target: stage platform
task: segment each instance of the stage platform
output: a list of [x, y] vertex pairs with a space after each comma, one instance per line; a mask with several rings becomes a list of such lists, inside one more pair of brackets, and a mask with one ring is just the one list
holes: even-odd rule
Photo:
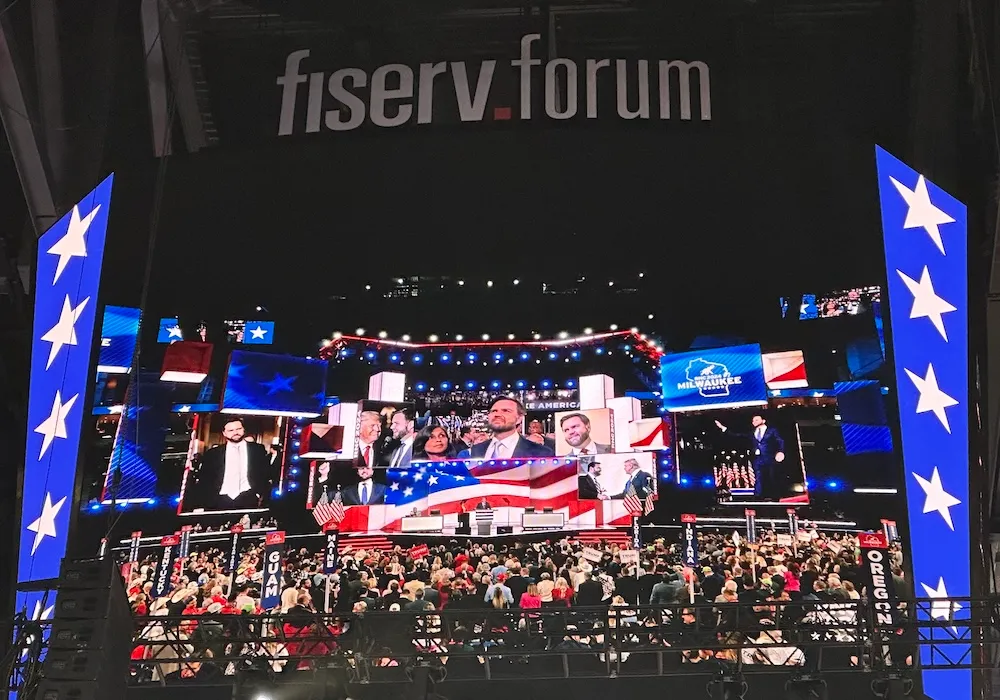
[[341, 553], [349, 550], [391, 549], [396, 546], [411, 547], [418, 544], [439, 545], [455, 541], [464, 544], [470, 541], [474, 543], [496, 543], [556, 541], [566, 538], [587, 544], [605, 542], [622, 546], [631, 545], [631, 528], [622, 528], [608, 527], [584, 530], [531, 531], [503, 534], [492, 534], [488, 536], [470, 535], [457, 535], [452, 532], [438, 533], [408, 533], [388, 532], [342, 533], [339, 545]]

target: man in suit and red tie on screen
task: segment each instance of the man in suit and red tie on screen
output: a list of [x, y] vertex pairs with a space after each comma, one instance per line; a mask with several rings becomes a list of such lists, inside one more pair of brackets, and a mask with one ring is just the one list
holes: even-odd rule
[[546, 445], [534, 443], [521, 436], [519, 430], [527, 411], [518, 400], [507, 397], [498, 397], [492, 402], [488, 413], [487, 422], [492, 434], [492, 439], [472, 446], [470, 450], [470, 458], [475, 459], [487, 459], [491, 460], [553, 457], [555, 452]]
[[382, 459], [383, 443], [379, 439], [382, 432], [382, 417], [377, 411], [363, 411], [360, 415], [358, 438], [358, 451], [355, 461], [355, 466], [366, 466], [370, 467], [383, 466], [380, 460]]
[[[735, 437], [749, 439], [751, 444], [751, 458], [756, 477], [756, 487], [757, 495], [763, 498], [781, 499], [783, 487], [782, 471], [779, 465], [785, 460], [784, 442], [777, 430], [767, 425], [766, 420], [761, 414], [754, 414], [751, 419], [751, 433], [731, 433]], [[728, 431], [727, 427], [716, 419], [715, 424], [724, 433]]]
[[561, 417], [559, 421], [563, 436], [571, 451], [568, 456], [574, 456], [600, 454], [606, 454], [611, 452], [611, 445], [597, 444], [591, 437], [591, 420], [585, 413], [571, 413]]
[[624, 461], [623, 468], [627, 476], [622, 492], [611, 497], [614, 499], [624, 499], [630, 490], [634, 490], [637, 497], [642, 501], [655, 491], [655, 486], [652, 475], [646, 472], [641, 470], [639, 463], [636, 459], [629, 458]]

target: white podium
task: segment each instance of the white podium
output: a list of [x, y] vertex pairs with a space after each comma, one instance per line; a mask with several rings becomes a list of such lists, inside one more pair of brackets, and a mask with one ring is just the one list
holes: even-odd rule
[[494, 517], [494, 511], [491, 509], [475, 510], [475, 517], [477, 528], [477, 536], [487, 536], [491, 535], [491, 530]]

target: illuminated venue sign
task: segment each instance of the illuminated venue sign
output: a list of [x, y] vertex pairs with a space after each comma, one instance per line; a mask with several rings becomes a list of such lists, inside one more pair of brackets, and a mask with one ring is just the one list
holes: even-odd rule
[[[916, 595], [934, 598], [970, 596], [969, 423], [967, 231], [965, 206], [880, 148], [876, 154], [886, 261], [892, 344], [897, 383], [914, 587]], [[929, 670], [922, 673], [925, 695], [936, 698], [972, 696], [972, 672], [968, 670]], [[967, 619], [968, 613], [960, 603], [944, 603], [918, 608], [917, 616], [946, 621]], [[959, 644], [936, 648], [935, 654], [946, 654], [955, 664], [971, 653], [968, 646]], [[957, 639], [968, 638], [968, 629], [951, 625]], [[930, 662], [931, 648], [921, 647], [922, 661]]]
[[745, 345], [665, 355], [661, 359], [662, 392], [664, 405], [670, 411], [686, 411], [711, 408], [749, 406], [767, 403], [767, 392], [760, 346], [756, 344]]
[[[19, 582], [57, 578], [67, 547], [67, 539], [77, 477], [77, 467], [91, 366], [93, 338], [97, 319], [98, 297], [112, 187], [112, 176], [108, 177], [46, 232], [38, 241], [27, 433], [17, 576]], [[21, 609], [29, 601], [20, 597], [17, 604]]]
[[[509, 61], [511, 75], [500, 75], [501, 61], [492, 59], [470, 64], [464, 61], [420, 63], [416, 68], [400, 63], [387, 64], [370, 71], [348, 66], [325, 74], [312, 58], [310, 49], [294, 50], [286, 56], [284, 71], [275, 81], [281, 92], [281, 108], [277, 132], [278, 136], [326, 131], [352, 131], [368, 123], [389, 129], [407, 124], [431, 124], [440, 116], [436, 100], [450, 105], [460, 122], [551, 120], [569, 120], [580, 116], [593, 121], [611, 111], [604, 90], [613, 93], [616, 117], [627, 120], [652, 120], [708, 121], [712, 119], [710, 68], [704, 61], [555, 58], [546, 62], [537, 57], [541, 34], [527, 34], [520, 38], [520, 56]], [[508, 86], [513, 80], [515, 86], [510, 92], [513, 103], [500, 104], [491, 95], [495, 82]], [[540, 114], [533, 109], [538, 89], [542, 94]]]

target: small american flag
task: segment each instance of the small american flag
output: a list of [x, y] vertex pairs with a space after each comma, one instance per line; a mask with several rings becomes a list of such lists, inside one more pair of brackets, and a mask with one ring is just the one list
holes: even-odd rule
[[630, 514], [637, 515], [649, 515], [653, 510], [655, 506], [654, 501], [654, 494], [650, 493], [644, 501], [640, 499], [634, 487], [630, 485], [629, 489], [625, 495], [623, 503]]
[[324, 503], [318, 504], [313, 507], [313, 516], [319, 526], [322, 527], [331, 522], [338, 524], [345, 518], [345, 511], [340, 491], [338, 490], [334, 498], [332, 503]]

